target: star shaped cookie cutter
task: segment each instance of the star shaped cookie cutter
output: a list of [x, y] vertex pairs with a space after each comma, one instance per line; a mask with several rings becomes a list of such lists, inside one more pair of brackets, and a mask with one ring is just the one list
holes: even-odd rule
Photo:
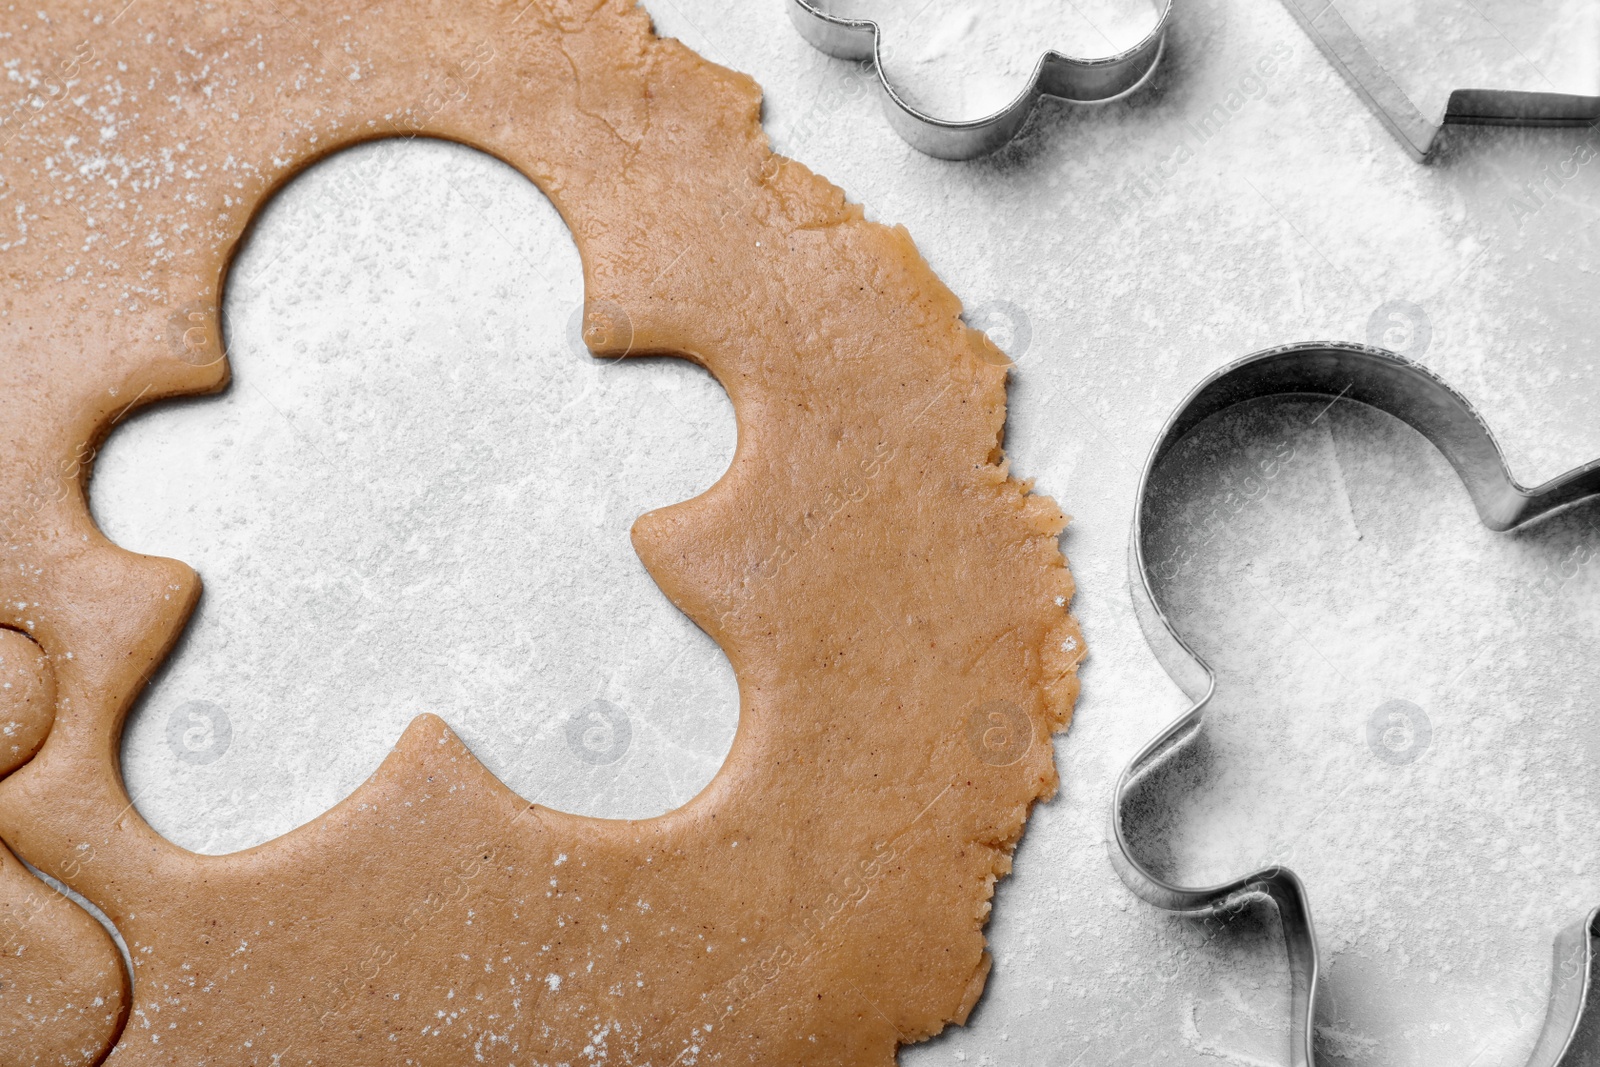
[[1155, 27], [1135, 45], [1113, 56], [1086, 60], [1049, 49], [1041, 56], [1025, 89], [1008, 104], [988, 116], [966, 120], [940, 119], [909, 103], [886, 77], [882, 53], [882, 33], [877, 22], [834, 14], [838, 0], [790, 0], [790, 18], [803, 38], [822, 52], [840, 59], [873, 60], [885, 113], [892, 127], [906, 142], [927, 155], [950, 160], [972, 159], [1000, 148], [1018, 133], [1041, 96], [1048, 95], [1079, 103], [1105, 103], [1137, 89], [1155, 69], [1163, 53], [1172, 0], [1154, 0], [1157, 16]]
[[1600, 120], [1600, 96], [1551, 92], [1480, 88], [1458, 88], [1451, 91], [1442, 114], [1437, 119], [1425, 114], [1372, 54], [1341, 13], [1335, 0], [1283, 0], [1284, 4], [1316, 46], [1387, 127], [1400, 144], [1419, 162], [1429, 162], [1438, 146], [1445, 125], [1587, 126]]
[[[1358, 401], [1405, 421], [1438, 448], [1462, 479], [1484, 525], [1495, 531], [1513, 530], [1555, 510], [1600, 494], [1600, 459], [1530, 489], [1513, 478], [1492, 432], [1467, 399], [1426, 368], [1388, 350], [1346, 343], [1301, 343], [1245, 356], [1209, 376], [1184, 399], [1158, 435], [1142, 473], [1130, 547], [1130, 588], [1140, 625], [1157, 660], [1194, 704], [1132, 759], [1120, 776], [1113, 797], [1108, 845], [1113, 866], [1133, 894], [1158, 907], [1191, 917], [1221, 916], [1251, 902], [1269, 900], [1276, 906], [1283, 929], [1292, 984], [1291, 1067], [1315, 1067], [1313, 1044], [1320, 958], [1309, 901], [1302, 881], [1288, 866], [1271, 866], [1220, 885], [1184, 887], [1164, 880], [1142, 863], [1124, 831], [1125, 816], [1137, 803], [1136, 790], [1155, 768], [1183, 755], [1202, 733], [1204, 710], [1214, 691], [1215, 673], [1179, 633], [1153, 588], [1143, 537], [1147, 515], [1157, 506], [1148, 495], [1154, 472], [1180, 441], [1206, 418], [1246, 401], [1289, 394]], [[1551, 996], [1544, 1024], [1528, 1067], [1558, 1067], [1600, 1051], [1600, 1028], [1583, 1026], [1588, 999], [1600, 991], [1595, 968], [1600, 964], [1600, 910], [1600, 906], [1556, 935]]]

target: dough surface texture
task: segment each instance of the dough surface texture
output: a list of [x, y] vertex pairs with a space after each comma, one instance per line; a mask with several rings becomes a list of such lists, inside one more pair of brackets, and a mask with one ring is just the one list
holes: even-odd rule
[[[982, 925], [1031, 807], [1057, 786], [1049, 735], [1069, 720], [1084, 645], [1067, 608], [1074, 589], [1056, 540], [1065, 521], [1054, 504], [1010, 477], [1002, 450], [1007, 360], [974, 330], [901, 228], [869, 223], [836, 187], [767, 149], [756, 84], [654, 34], [641, 8], [596, 0], [214, 4], [180, 0], [51, 3], [11, 14], [0, 51], [16, 73], [0, 133], [0, 432], [8, 459], [0, 476], [0, 624], [30, 635], [54, 670], [55, 718], [38, 753], [0, 782], [0, 835], [14, 851], [98, 905], [125, 938], [134, 966], [128, 1021], [59, 1023], [11, 1044], [15, 1016], [1, 999], [0, 1032], [24, 1062], [54, 1062], [61, 1046], [114, 1045], [110, 1064], [652, 1063], [892, 1064], [896, 1047], [966, 1019], [989, 972]], [[730, 470], [704, 495], [639, 517], [632, 541], [655, 581], [728, 655], [740, 684], [739, 726], [727, 762], [703, 792], [667, 816], [635, 822], [578, 817], [527, 804], [489, 773], [436, 716], [417, 717], [373, 776], [335, 808], [289, 834], [239, 854], [203, 857], [172, 845], [143, 822], [123, 787], [117, 760], [124, 718], [195, 607], [201, 580], [184, 562], [131, 554], [101, 536], [85, 503], [94, 449], [137, 406], [228, 385], [217, 310], [230, 259], [263, 201], [308, 163], [357, 142], [398, 135], [457, 140], [496, 155], [538, 183], [570, 226], [583, 260], [587, 342], [597, 355], [675, 354], [707, 366], [731, 396], [740, 435]], [[26, 920], [76, 947], [89, 972], [124, 980], [110, 938], [76, 906]], [[2, 902], [34, 876], [0, 855], [0, 942], [15, 931]]]

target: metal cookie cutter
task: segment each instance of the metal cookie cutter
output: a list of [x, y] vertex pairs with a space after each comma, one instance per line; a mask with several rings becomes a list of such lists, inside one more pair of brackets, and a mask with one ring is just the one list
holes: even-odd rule
[[[1407, 422], [1435, 445], [1462, 478], [1484, 524], [1494, 531], [1510, 530], [1567, 505], [1600, 494], [1600, 459], [1531, 489], [1516, 483], [1488, 426], [1463, 396], [1423, 367], [1386, 350], [1352, 344], [1304, 342], [1247, 356], [1212, 374], [1184, 399], [1158, 436], [1142, 474], [1130, 548], [1130, 586], [1140, 625], [1158, 661], [1195, 704], [1133, 758], [1117, 782], [1111, 814], [1111, 861], [1124, 882], [1140, 898], [1163, 909], [1195, 917], [1222, 915], [1252, 901], [1270, 900], [1279, 911], [1292, 981], [1291, 1065], [1314, 1067], [1313, 1034], [1318, 990], [1319, 952], [1304, 884], [1287, 866], [1272, 866], [1221, 885], [1189, 888], [1168, 883], [1140, 863], [1124, 831], [1125, 816], [1137, 803], [1136, 790], [1153, 769], [1183, 755], [1202, 733], [1203, 712], [1216, 683], [1210, 668], [1179, 634], [1152, 590], [1143, 539], [1152, 474], [1176, 445], [1204, 419], [1242, 402], [1271, 396], [1312, 395], [1359, 401]], [[1551, 998], [1544, 1025], [1528, 1067], [1571, 1066], [1600, 1052], [1600, 1027], [1581, 1027], [1591, 995], [1600, 1000], [1600, 907], [1557, 935]]]
[[1163, 53], [1172, 0], [1155, 0], [1157, 24], [1143, 40], [1117, 55], [1096, 59], [1075, 58], [1052, 50], [1042, 54], [1025, 89], [1005, 107], [986, 117], [968, 120], [946, 120], [930, 115], [907, 102], [887, 79], [883, 62], [882, 34], [877, 22], [832, 14], [838, 0], [790, 0], [789, 13], [801, 36], [820, 51], [838, 58], [874, 61], [886, 115], [897, 134], [919, 151], [938, 158], [956, 160], [975, 158], [996, 150], [1017, 134], [1042, 94], [1082, 103], [1103, 103], [1135, 90], [1153, 72]]
[[1335, 0], [1283, 0], [1285, 5], [1326, 58], [1364, 100], [1406, 150], [1419, 162], [1430, 160], [1445, 125], [1587, 126], [1600, 120], [1600, 96], [1554, 92], [1461, 88], [1451, 91], [1442, 115], [1436, 119], [1424, 114], [1368, 50], [1362, 39], [1341, 14]]

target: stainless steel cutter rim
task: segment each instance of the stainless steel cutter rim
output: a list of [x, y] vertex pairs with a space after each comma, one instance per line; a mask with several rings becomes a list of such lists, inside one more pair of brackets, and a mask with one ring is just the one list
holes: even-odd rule
[[1008, 104], [987, 116], [964, 120], [939, 119], [906, 101], [887, 78], [882, 51], [882, 31], [876, 21], [835, 15], [828, 10], [832, 0], [790, 0], [789, 14], [800, 35], [820, 51], [838, 58], [873, 61], [886, 116], [897, 133], [913, 147], [936, 158], [959, 160], [974, 158], [996, 150], [1013, 138], [1027, 120], [1040, 96], [1049, 95], [1082, 104], [1107, 103], [1135, 91], [1148, 80], [1163, 56], [1172, 0], [1152, 0], [1157, 16], [1156, 25], [1141, 41], [1113, 56], [1085, 60], [1050, 49], [1041, 55], [1025, 88]]
[[[1185, 887], [1164, 880], [1140, 863], [1124, 832], [1123, 814], [1130, 793], [1155, 766], [1182, 753], [1201, 733], [1203, 712], [1215, 689], [1215, 673], [1178, 632], [1153, 591], [1143, 545], [1144, 515], [1151, 478], [1162, 460], [1202, 420], [1241, 403], [1270, 396], [1313, 395], [1362, 402], [1403, 420], [1433, 442], [1461, 476], [1486, 526], [1501, 531], [1519, 527], [1600, 493], [1600, 459], [1530, 489], [1516, 482], [1490, 429], [1466, 398], [1424, 367], [1387, 350], [1352, 344], [1311, 342], [1274, 348], [1242, 358], [1207, 377], [1187, 395], [1164, 424], [1141, 471], [1130, 548], [1130, 587], [1140, 624], [1154, 655], [1194, 704], [1135, 755], [1117, 779], [1110, 815], [1109, 856], [1121, 879], [1136, 896], [1163, 909], [1194, 917], [1221, 915], [1252, 900], [1269, 899], [1278, 908], [1291, 976], [1291, 1067], [1315, 1067], [1314, 1035], [1320, 960], [1308, 894], [1298, 875], [1285, 866], [1273, 866], [1215, 886]], [[1600, 906], [1556, 934], [1550, 1004], [1528, 1067], [1559, 1067], [1600, 1044], [1600, 1026], [1581, 1036], [1587, 1003], [1596, 992], [1595, 969], [1600, 960], [1600, 911]]]
[[1552, 92], [1464, 87], [1451, 90], [1442, 115], [1436, 117], [1424, 114], [1372, 54], [1338, 9], [1338, 0], [1283, 0], [1286, 7], [1324, 56], [1362, 98], [1400, 144], [1419, 163], [1432, 160], [1446, 125], [1522, 125], [1534, 127], [1581, 127], [1600, 122], [1600, 97]]

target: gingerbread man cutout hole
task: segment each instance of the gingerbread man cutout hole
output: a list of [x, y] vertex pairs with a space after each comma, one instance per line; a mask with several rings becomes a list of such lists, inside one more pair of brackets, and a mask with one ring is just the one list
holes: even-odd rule
[[577, 249], [553, 205], [523, 175], [475, 150], [438, 141], [391, 139], [351, 148], [302, 172], [266, 206], [231, 271], [223, 315], [234, 379], [223, 396], [150, 409], [120, 426], [99, 454], [90, 498], [98, 522], [119, 545], [191, 563], [208, 583], [183, 639], [132, 715], [124, 740], [124, 773], [141, 812], [169, 839], [197, 851], [223, 853], [258, 844], [322, 815], [375, 770], [415, 714], [439, 713], [499, 778], [531, 801], [583, 815], [644, 818], [675, 808], [707, 783], [728, 752], [739, 699], [725, 655], [656, 588], [627, 538], [637, 514], [699, 494], [723, 472], [733, 452], [733, 418], [724, 393], [706, 371], [679, 359], [596, 359], [575, 334], [582, 289]]

